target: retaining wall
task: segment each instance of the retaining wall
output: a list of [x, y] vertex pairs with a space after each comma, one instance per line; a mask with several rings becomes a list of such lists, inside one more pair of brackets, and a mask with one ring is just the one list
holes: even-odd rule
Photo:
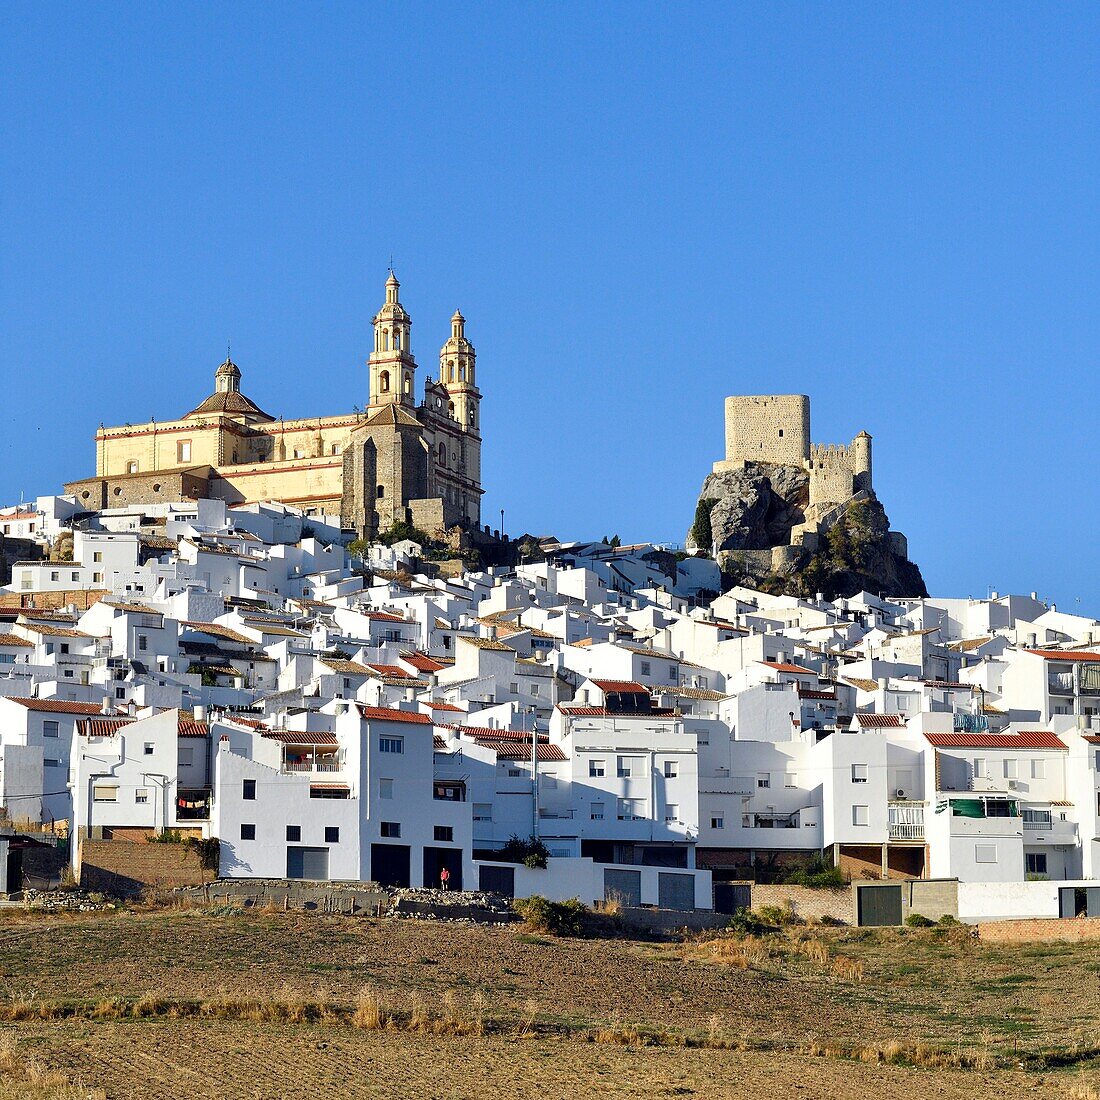
[[803, 886], [783, 885], [753, 884], [751, 888], [751, 905], [754, 910], [766, 905], [786, 908], [789, 900], [797, 916], [804, 920], [819, 920], [825, 917], [854, 924], [852, 891], [848, 888], [828, 889], [817, 889]]
[[1082, 918], [1068, 919], [1046, 918], [1019, 919], [977, 923], [977, 927], [980, 940], [985, 943], [1017, 943], [1043, 941], [1054, 942], [1078, 942], [1100, 940], [1100, 918]]
[[126, 897], [138, 896], [147, 886], [162, 886], [167, 887], [197, 885], [210, 880], [212, 875], [201, 868], [197, 852], [188, 845], [115, 840], [106, 841], [84, 840], [80, 847], [80, 861], [77, 876], [82, 889]]

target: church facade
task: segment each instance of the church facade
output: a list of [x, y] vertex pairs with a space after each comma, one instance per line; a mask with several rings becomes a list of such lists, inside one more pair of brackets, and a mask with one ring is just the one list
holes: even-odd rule
[[215, 392], [181, 419], [98, 429], [96, 436], [96, 476], [66, 484], [65, 490], [91, 511], [133, 504], [211, 498], [239, 504], [273, 499], [302, 509], [308, 514], [340, 514], [343, 526], [367, 538], [404, 520], [430, 533], [455, 525], [475, 529], [480, 522], [481, 476], [480, 393], [476, 384], [476, 351], [465, 335], [465, 319], [457, 310], [451, 319], [451, 334], [440, 350], [438, 378], [426, 380], [423, 400], [416, 404], [417, 364], [411, 350], [411, 319], [399, 300], [399, 282], [391, 271], [385, 286], [385, 301], [373, 319], [374, 347], [369, 358], [369, 403], [362, 413], [288, 420], [270, 415], [241, 392], [241, 370], [228, 358], [215, 370]]

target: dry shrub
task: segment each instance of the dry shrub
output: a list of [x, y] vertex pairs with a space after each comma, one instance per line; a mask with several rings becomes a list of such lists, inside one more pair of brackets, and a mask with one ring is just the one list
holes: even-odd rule
[[862, 961], [843, 956], [838, 956], [833, 960], [832, 971], [834, 975], [844, 980], [859, 983], [863, 982], [864, 970], [864, 965]]
[[699, 941], [691, 946], [691, 953], [704, 956], [710, 961], [740, 968], [749, 968], [761, 966], [769, 960], [771, 953], [769, 946], [760, 938], [753, 936], [738, 937], [724, 936]]
[[798, 941], [796, 947], [799, 953], [805, 955], [811, 962], [823, 967], [829, 963], [830, 953], [827, 943], [817, 938], [811, 938]]
[[635, 1047], [649, 1045], [651, 1040], [640, 1032], [636, 1027], [614, 1027], [610, 1026], [594, 1031], [591, 1035], [591, 1040], [596, 1043], [601, 1044]]
[[165, 1015], [169, 1007], [168, 1002], [148, 991], [131, 1006], [131, 1014], [136, 1017], [145, 1017]]
[[518, 1037], [527, 1037], [533, 1034], [538, 1013], [538, 1005], [536, 1001], [532, 999], [528, 999], [524, 1005], [524, 1014], [518, 1032]]
[[1070, 1086], [1066, 1095], [1068, 1100], [1100, 1100], [1100, 1090], [1086, 1082]]
[[380, 996], [374, 991], [365, 986], [358, 994], [356, 1008], [352, 1018], [353, 1025], [362, 1030], [380, 1030], [386, 1027], [388, 1016]]
[[106, 1093], [100, 1089], [91, 1089], [80, 1083], [71, 1082], [61, 1074], [50, 1070], [41, 1062], [28, 1057], [17, 1049], [10, 1039], [5, 1039], [0, 1046], [0, 1076], [8, 1081], [24, 1083], [32, 1087], [37, 1100], [106, 1100]]

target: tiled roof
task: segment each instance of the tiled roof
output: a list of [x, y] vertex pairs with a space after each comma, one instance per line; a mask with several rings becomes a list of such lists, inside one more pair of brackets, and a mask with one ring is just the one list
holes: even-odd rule
[[687, 687], [673, 687], [658, 687], [654, 689], [658, 694], [703, 701], [712, 701], [717, 702], [730, 698], [729, 695], [710, 689]]
[[1016, 734], [976, 733], [925, 733], [925, 738], [932, 745], [938, 747], [989, 749], [1045, 749], [1064, 750], [1068, 748], [1057, 735], [1049, 731], [1022, 731]]
[[437, 672], [448, 666], [441, 661], [415, 651], [402, 654], [400, 659], [422, 672]]
[[441, 711], [461, 713], [465, 713], [462, 708], [447, 702], [433, 700], [428, 703], [429, 708], [436, 711]]
[[387, 612], [377, 611], [369, 611], [364, 613], [368, 619], [390, 622], [407, 623], [410, 621], [401, 616]]
[[614, 710], [610, 711], [605, 707], [561, 704], [557, 709], [564, 714], [573, 717], [585, 717], [608, 716], [618, 719], [638, 719], [675, 717], [676, 713], [673, 709], [655, 708], [648, 711], [640, 711], [632, 713], [625, 713]]
[[350, 791], [349, 784], [325, 782], [310, 782], [310, 790]]
[[836, 700], [836, 696], [835, 692], [812, 689], [800, 688], [798, 694], [800, 698], [823, 700]]
[[855, 716], [860, 727], [865, 728], [899, 728], [905, 725], [903, 718], [900, 714], [892, 713], [869, 713], [859, 712]]
[[244, 635], [226, 626], [219, 624], [190, 621], [184, 621], [181, 625], [189, 629], [243, 644], [254, 645], [256, 640]]
[[[530, 741], [524, 743], [504, 742], [491, 743], [478, 741], [484, 746], [494, 749], [498, 759], [529, 760], [531, 755]], [[540, 762], [565, 762], [568, 758], [557, 745], [548, 744], [541, 741], [536, 746], [536, 759]]]
[[117, 602], [110, 600], [103, 600], [102, 603], [106, 606], [128, 613], [143, 614], [161, 616], [162, 613], [152, 608], [142, 604], [121, 602]]
[[78, 721], [76, 725], [78, 736], [87, 737], [95, 737], [112, 736], [117, 733], [119, 729], [131, 724], [136, 720], [131, 717], [104, 716]]
[[951, 643], [949, 643], [947, 648], [959, 652], [968, 652], [980, 647], [993, 639], [993, 635], [989, 635], [970, 639], [966, 639]]
[[388, 721], [416, 724], [432, 724], [432, 718], [420, 712], [405, 711], [373, 706], [357, 705], [357, 709], [362, 717], [369, 720]]
[[1025, 651], [1049, 660], [1096, 662], [1100, 662], [1100, 653], [1088, 651], [1058, 650], [1046, 650], [1030, 649]]
[[441, 751], [447, 749], [447, 741], [441, 736], [437, 734], [433, 736], [433, 751]]
[[26, 623], [17, 624], [23, 629], [43, 635], [87, 639], [93, 636], [78, 630], [53, 626], [42, 623]]
[[34, 643], [21, 637], [6, 633], [0, 633], [0, 647], [34, 648]]
[[321, 658], [321, 663], [340, 675], [353, 675], [370, 676], [370, 669], [366, 666], [355, 661], [339, 658]]
[[879, 686], [877, 680], [863, 678], [849, 677], [844, 677], [846, 682], [865, 692], [873, 692], [877, 690]]
[[759, 663], [778, 671], [795, 674], [816, 675], [814, 671], [801, 666], [788, 663], [781, 663], [766, 661], [762, 661], [757, 663]]
[[408, 672], [396, 665], [370, 663], [367, 667], [374, 672], [386, 677], [412, 679]]
[[604, 694], [638, 694], [649, 695], [649, 689], [636, 681], [606, 680], [593, 679], [592, 681]]
[[204, 738], [209, 736], [209, 725], [204, 721], [199, 721], [192, 718], [185, 718], [181, 716], [178, 722], [177, 729], [177, 733], [179, 737], [195, 738]]
[[475, 646], [477, 649], [514, 653], [514, 650], [500, 642], [493, 639], [469, 636], [459, 636], [459, 640]]
[[52, 699], [37, 699], [14, 697], [9, 697], [8, 701], [19, 704], [29, 710], [44, 712], [54, 712], [89, 715], [97, 715], [102, 714], [102, 706], [98, 704]]

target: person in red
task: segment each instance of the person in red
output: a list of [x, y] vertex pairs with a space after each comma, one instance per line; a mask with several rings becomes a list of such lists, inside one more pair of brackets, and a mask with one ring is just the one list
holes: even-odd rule
[[445, 866], [441, 870], [440, 875], [441, 889], [445, 891], [449, 889], [450, 872]]

